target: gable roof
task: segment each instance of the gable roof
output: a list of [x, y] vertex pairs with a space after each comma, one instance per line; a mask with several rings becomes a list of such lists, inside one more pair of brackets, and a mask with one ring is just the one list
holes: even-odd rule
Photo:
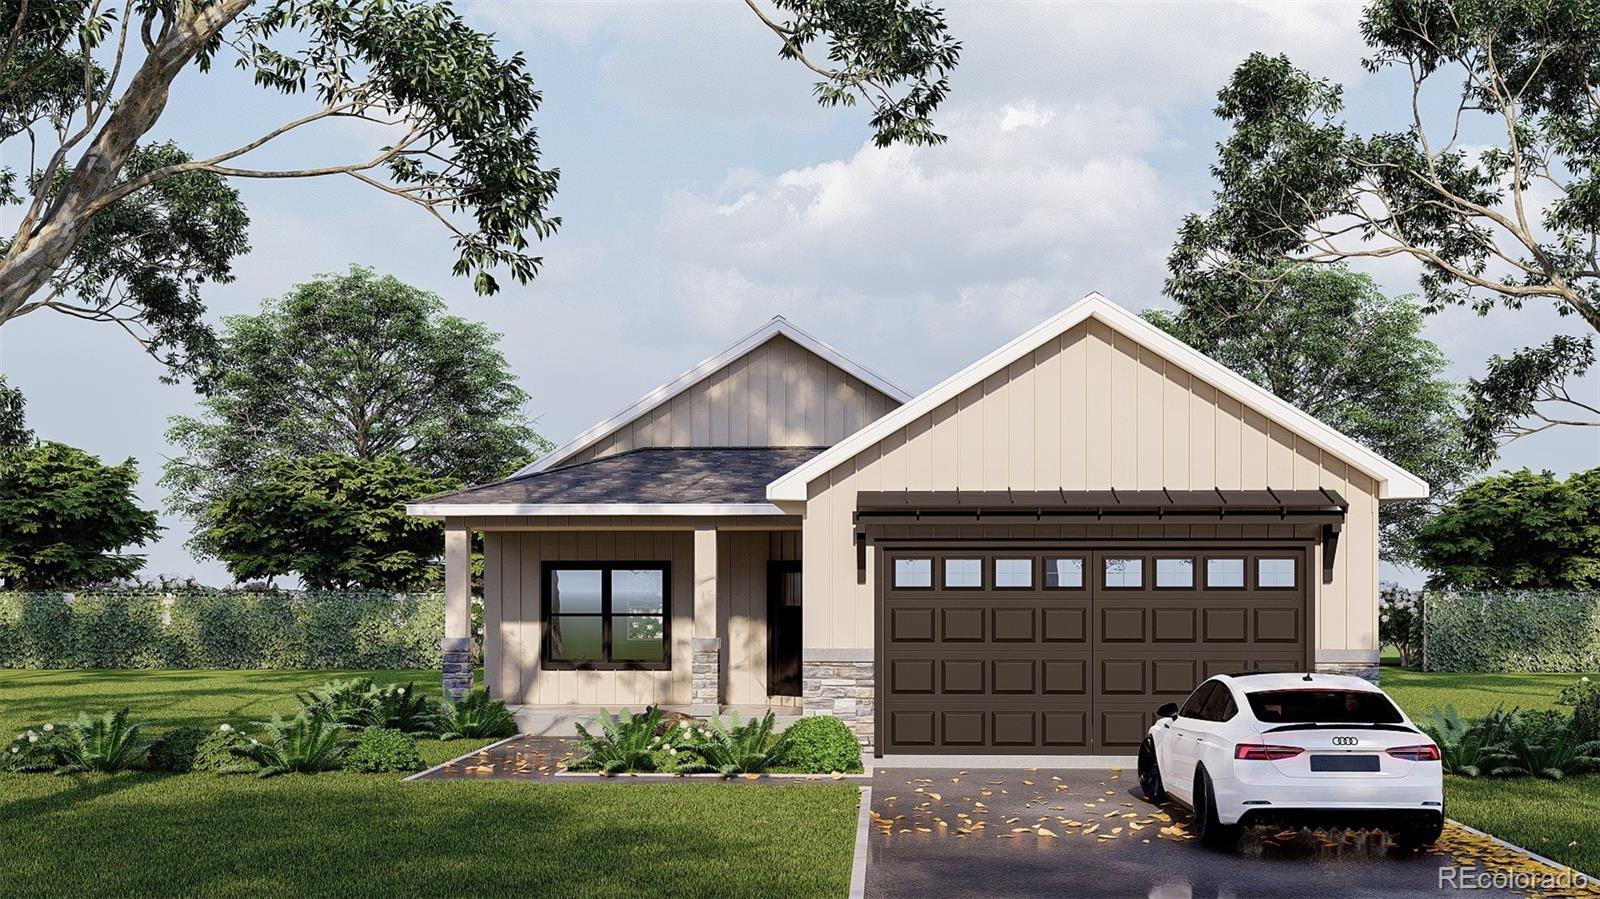
[[810, 482], [998, 372], [1091, 317], [1158, 353], [1246, 406], [1287, 427], [1298, 436], [1345, 461], [1379, 482], [1379, 499], [1411, 499], [1429, 496], [1428, 483], [1095, 292], [1082, 299], [769, 484], [766, 497], [773, 502], [805, 502]]
[[773, 339], [784, 337], [900, 403], [910, 401], [911, 395], [870, 369], [847, 357], [835, 348], [789, 322], [780, 315], [745, 336], [721, 352], [706, 359], [652, 390], [615, 415], [588, 428], [552, 452], [515, 472], [513, 478], [553, 468], [592, 444], [633, 422]]

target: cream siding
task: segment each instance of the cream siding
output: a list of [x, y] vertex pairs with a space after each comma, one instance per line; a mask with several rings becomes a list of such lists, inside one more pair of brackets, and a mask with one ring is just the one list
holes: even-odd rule
[[[1377, 610], [1377, 483], [1283, 426], [1219, 393], [1212, 385], [1094, 318], [1041, 345], [1031, 356], [991, 376], [810, 483], [804, 517], [806, 618], [804, 644], [809, 649], [870, 649], [874, 644], [874, 571], [866, 584], [857, 584], [852, 522], [857, 490], [1193, 489], [1326, 488], [1339, 491], [1351, 504], [1330, 583], [1316, 579], [1316, 643], [1319, 650], [1375, 650]], [[1038, 536], [1197, 537], [1295, 537], [1290, 526], [1215, 525], [1187, 527], [1122, 525], [1117, 527], [1081, 526]], [[1010, 532], [1032, 535], [1035, 529], [1013, 527]]]
[[897, 401], [780, 334], [732, 362], [666, 402], [573, 454], [563, 465], [585, 461], [643, 447], [736, 446], [831, 446], [898, 405]]

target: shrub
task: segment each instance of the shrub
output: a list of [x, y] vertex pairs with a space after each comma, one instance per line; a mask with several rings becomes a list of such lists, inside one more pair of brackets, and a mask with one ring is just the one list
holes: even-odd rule
[[151, 770], [175, 773], [188, 773], [194, 769], [200, 746], [211, 734], [207, 730], [194, 727], [180, 727], [166, 732], [157, 738], [151, 746], [146, 758], [146, 767]]
[[1600, 670], [1600, 593], [1540, 590], [1536, 591], [1464, 592], [1426, 592], [1423, 599], [1423, 667], [1429, 671], [1460, 672], [1566, 672]]
[[[737, 712], [733, 713], [731, 723], [726, 724], [715, 714], [703, 725], [683, 729], [684, 738], [675, 747], [680, 751], [691, 751], [704, 760], [695, 770], [715, 772], [727, 776], [744, 773], [760, 773], [785, 764], [793, 738], [788, 732], [773, 737], [776, 716], [769, 710], [762, 718], [741, 724]], [[690, 771], [687, 765], [679, 770]]]
[[1593, 770], [1600, 766], [1600, 742], [1584, 739], [1569, 717], [1557, 710], [1513, 713], [1505, 743], [1488, 751], [1484, 759], [1492, 776], [1515, 776], [1530, 775], [1552, 779], [1559, 779], [1569, 774]]
[[511, 737], [517, 733], [517, 723], [514, 715], [501, 700], [492, 698], [485, 689], [475, 689], [470, 691], [457, 702], [444, 701], [441, 706], [435, 723], [440, 740], [448, 740], [460, 738], [478, 739]]
[[259, 765], [239, 751], [247, 743], [246, 738], [229, 724], [223, 724], [215, 731], [210, 732], [198, 745], [192, 767], [193, 771], [205, 771], [215, 773], [237, 773], [252, 772], [259, 769]]
[[436, 726], [436, 714], [430, 701], [415, 691], [414, 684], [375, 686], [370, 679], [361, 678], [347, 681], [334, 681], [308, 691], [306, 695], [295, 694], [307, 713], [319, 713], [341, 725], [353, 728], [386, 728], [416, 735], [432, 735]]
[[354, 742], [340, 725], [320, 713], [303, 713], [288, 723], [275, 715], [271, 722], [257, 722], [262, 729], [262, 738], [249, 738], [241, 745], [234, 748], [232, 752], [259, 765], [259, 776], [268, 777], [289, 772], [312, 773], [337, 769], [343, 756]]
[[679, 735], [677, 726], [670, 726], [664, 734], [658, 731], [662, 721], [660, 708], [651, 707], [637, 717], [624, 709], [616, 717], [603, 710], [596, 720], [602, 729], [599, 735], [593, 734], [581, 724], [577, 725], [580, 739], [576, 758], [568, 764], [568, 769], [576, 771], [598, 771], [608, 774], [636, 771], [648, 772], [657, 770], [655, 753], [663, 749], [673, 749]]
[[343, 758], [343, 766], [349, 770], [372, 773], [383, 772], [410, 772], [422, 770], [425, 766], [418, 750], [416, 740], [410, 735], [399, 730], [373, 727], [365, 730]]
[[1486, 757], [1492, 752], [1499, 751], [1506, 743], [1510, 730], [1516, 719], [1514, 713], [1497, 708], [1483, 718], [1472, 721], [1462, 720], [1453, 705], [1447, 705], [1442, 714], [1436, 706], [1421, 720], [1420, 726], [1439, 746], [1444, 773], [1476, 778], [1486, 772]]
[[807, 773], [858, 772], [862, 771], [861, 746], [856, 736], [840, 719], [830, 716], [807, 716], [792, 724], [785, 732], [791, 742], [783, 766]]
[[62, 727], [61, 762], [56, 773], [72, 773], [84, 771], [113, 772], [131, 768], [143, 761], [150, 747], [150, 741], [142, 736], [143, 723], [128, 723], [128, 709], [124, 708], [92, 718], [85, 712], [80, 714], [78, 720]]
[[26, 730], [16, 736], [6, 748], [4, 755], [0, 760], [0, 769], [19, 772], [54, 771], [63, 764], [64, 741], [64, 728], [54, 723], [46, 723]]

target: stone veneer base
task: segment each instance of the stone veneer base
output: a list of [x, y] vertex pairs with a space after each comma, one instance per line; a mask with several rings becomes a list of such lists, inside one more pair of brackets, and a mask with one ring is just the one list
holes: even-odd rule
[[856, 734], [863, 746], [869, 748], [874, 745], [875, 709], [875, 669], [872, 661], [807, 661], [803, 665], [804, 715], [831, 715], [840, 719]]

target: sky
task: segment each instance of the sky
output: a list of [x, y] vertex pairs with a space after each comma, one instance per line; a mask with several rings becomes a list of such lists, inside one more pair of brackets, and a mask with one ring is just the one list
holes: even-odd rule
[[[448, 236], [419, 210], [350, 180], [238, 182], [252, 219], [250, 253], [236, 263], [236, 281], [206, 289], [211, 318], [249, 312], [312, 276], [360, 263], [440, 294], [454, 313], [490, 324], [530, 399], [527, 411], [540, 432], [560, 443], [779, 313], [915, 394], [1093, 290], [1133, 310], [1162, 305], [1163, 264], [1183, 215], [1207, 208], [1212, 183], [1208, 171], [1225, 126], [1212, 115], [1216, 91], [1250, 51], [1286, 52], [1298, 65], [1345, 84], [1349, 123], [1361, 130], [1399, 129], [1408, 97], [1392, 77], [1362, 72], [1357, 3], [949, 3], [948, 22], [965, 49], [937, 123], [950, 141], [933, 148], [873, 148], [865, 110], [818, 109], [807, 71], [778, 57], [773, 37], [740, 2], [485, 1], [458, 5], [476, 26], [496, 34], [504, 52], [523, 52], [545, 100], [537, 124], [546, 165], [560, 168], [559, 233], [540, 246], [545, 268], [537, 280], [485, 298], [448, 273], [454, 257]], [[158, 366], [118, 329], [37, 312], [0, 329], [0, 370], [28, 396], [29, 423], [40, 437], [81, 446], [109, 461], [138, 460], [144, 504], [166, 505], [156, 479], [173, 449], [163, 437], [169, 417], [197, 410], [190, 388], [160, 384]], [[173, 139], [198, 156], [229, 149], [309, 110], [308, 100], [265, 93], [229, 66], [181, 75], [153, 139]], [[1426, 333], [1445, 351], [1459, 380], [1482, 373], [1484, 360], [1580, 327], [1541, 305], [1518, 312], [1454, 310], [1429, 318]], [[262, 166], [363, 159], [384, 142], [369, 130], [332, 124], [246, 158]], [[1570, 472], [1600, 463], [1600, 433], [1564, 428], [1508, 446], [1499, 466]], [[229, 582], [219, 563], [189, 556], [189, 522], [165, 514], [145, 572]], [[1366, 268], [1393, 294], [1416, 291], [1416, 269], [1397, 260]], [[1385, 566], [1383, 578], [1416, 585], [1422, 575]], [[1590, 377], [1578, 389], [1600, 398], [1600, 379]]]

